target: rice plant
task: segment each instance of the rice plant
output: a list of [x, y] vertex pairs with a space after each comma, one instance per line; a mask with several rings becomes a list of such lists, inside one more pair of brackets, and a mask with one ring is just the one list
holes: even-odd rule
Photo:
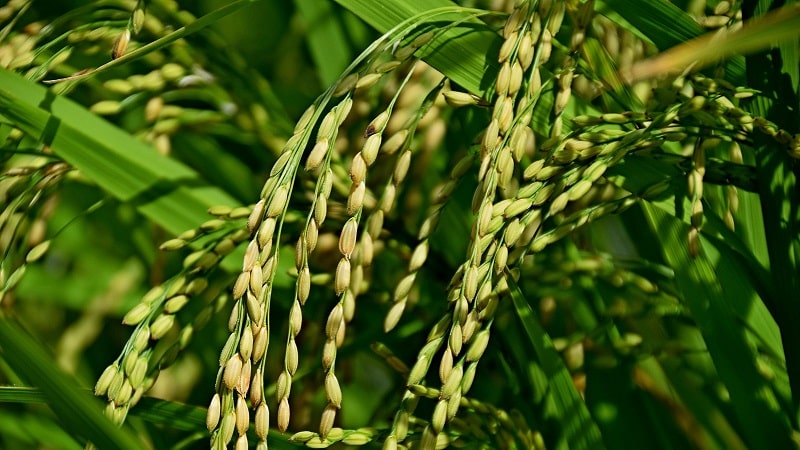
[[800, 7], [782, 2], [583, 0], [389, 0], [176, 2], [169, 0], [105, 0], [76, 5], [12, 0], [0, 8], [0, 199], [0, 286], [0, 446], [7, 448], [371, 448], [396, 449], [797, 448], [800, 444], [800, 328], [791, 324], [800, 314], [800, 216], [798, 212]]

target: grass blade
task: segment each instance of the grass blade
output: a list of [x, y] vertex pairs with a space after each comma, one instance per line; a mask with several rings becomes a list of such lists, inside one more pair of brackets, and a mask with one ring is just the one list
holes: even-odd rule
[[[696, 259], [689, 255], [686, 239], [689, 225], [648, 203], [643, 203], [643, 211], [652, 231], [663, 243], [663, 255], [667, 263], [675, 270], [677, 284], [701, 332], [718, 374], [730, 393], [731, 403], [744, 436], [753, 448], [790, 448], [791, 443], [788, 424], [785, 417], [780, 411], [774, 391], [758, 371], [756, 363], [755, 350], [746, 337], [745, 330], [741, 327], [729, 300], [734, 288], [718, 275], [706, 251], [702, 251]], [[704, 250], [711, 246], [710, 241], [702, 238]]]
[[735, 55], [741, 55], [772, 46], [776, 43], [787, 42], [792, 39], [796, 40], [800, 26], [800, 4], [786, 7], [745, 23], [743, 27], [733, 32], [709, 33], [671, 48], [652, 58], [636, 63], [621, 76], [629, 83], [669, 75], [676, 75], [690, 68], [695, 71]]
[[574, 385], [570, 375], [561, 357], [554, 347], [549, 337], [538, 321], [531, 306], [511, 277], [507, 277], [510, 290], [510, 294], [515, 310], [530, 343], [538, 358], [549, 384], [548, 393], [553, 418], [561, 424], [564, 437], [571, 449], [597, 449], [605, 447], [599, 429], [590, 414], [587, 407]]
[[[760, 181], [758, 191], [769, 259], [770, 275], [770, 297], [775, 308], [775, 318], [780, 327], [792, 395], [792, 419], [796, 427], [800, 422], [800, 329], [795, 322], [800, 315], [800, 305], [797, 301], [797, 294], [800, 290], [800, 280], [797, 275], [800, 271], [800, 199], [796, 161], [769, 139], [759, 135], [754, 142], [756, 170]], [[797, 75], [798, 67], [786, 67], [786, 61], [776, 53], [748, 56], [748, 80], [754, 88], [763, 90], [766, 95], [757, 98], [749, 107], [752, 114], [771, 117], [778, 125], [792, 133], [798, 133], [798, 109], [800, 102], [791, 83], [777, 83], [769, 80], [792, 80], [791, 74]], [[794, 60], [790, 54], [788, 61]]]
[[316, 64], [317, 72], [322, 84], [327, 85], [333, 84], [339, 77], [341, 73], [349, 64], [354, 56], [351, 51], [343, 24], [330, 2], [311, 0], [296, 0], [296, 4], [306, 23], [308, 47], [312, 57]]
[[238, 204], [231, 196], [217, 188], [206, 185], [195, 172], [178, 161], [161, 156], [151, 147], [141, 142], [126, 132], [103, 120], [67, 98], [55, 96], [46, 89], [4, 69], [0, 69], [0, 110], [5, 118], [31, 136], [37, 137], [57, 154], [119, 200], [131, 203], [143, 214], [170, 232], [176, 234], [196, 226], [209, 218], [206, 212], [209, 206], [219, 204], [234, 205]]
[[[168, 424], [170, 428], [177, 430], [205, 433], [206, 419], [207, 412], [205, 408], [149, 397], [143, 397], [136, 407], [130, 410], [129, 416], [136, 417], [157, 425]], [[46, 392], [40, 389], [27, 387], [18, 387], [2, 386], [0, 390], [0, 403], [15, 403], [30, 404], [45, 403], [47, 398]], [[297, 449], [297, 445], [289, 441], [289, 435], [270, 430], [268, 440], [270, 448], [282, 449]], [[87, 389], [86, 396], [91, 395]]]
[[[692, 17], [667, 0], [640, 1], [636, 0], [601, 0], [599, 11], [612, 11], [620, 16], [633, 26], [643, 35], [652, 41], [658, 49], [662, 51], [700, 36], [706, 32]], [[727, 68], [727, 74], [729, 81], [738, 84], [743, 83], [745, 78], [744, 60], [741, 56], [730, 59]]]
[[[496, 76], [499, 66], [496, 59], [502, 40], [488, 25], [476, 19], [469, 19], [462, 24], [446, 31], [438, 38], [419, 52], [420, 56], [429, 64], [469, 91], [477, 95], [486, 95], [489, 84]], [[456, 7], [454, 3], [448, 0], [387, 0], [379, 2], [368, 0], [335, 0], [383, 34], [404, 20], [432, 9], [444, 7]], [[456, 21], [468, 18], [469, 13], [454, 13], [435, 17], [437, 21]]]
[[76, 388], [76, 383], [61, 373], [60, 369], [53, 364], [53, 358], [23, 330], [19, 323], [3, 317], [0, 321], [0, 347], [3, 351], [2, 356], [4, 360], [16, 373], [21, 374], [34, 385], [40, 388], [48, 405], [65, 425], [67, 430], [79, 441], [89, 440], [100, 448], [137, 449], [143, 448], [143, 444], [127, 429], [119, 428], [103, 415], [100, 401], [87, 392], [83, 392]]

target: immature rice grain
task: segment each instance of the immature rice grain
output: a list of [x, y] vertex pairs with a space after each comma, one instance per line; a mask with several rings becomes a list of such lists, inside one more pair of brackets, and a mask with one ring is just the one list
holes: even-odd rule
[[249, 392], [251, 404], [257, 405], [261, 403], [263, 399], [263, 375], [261, 369], [257, 368], [252, 380], [251, 385], [250, 394]]
[[253, 323], [260, 324], [262, 320], [263, 316], [262, 305], [252, 293], [248, 292], [246, 294], [246, 307], [248, 316]]
[[436, 405], [433, 412], [431, 421], [431, 425], [433, 429], [436, 433], [440, 433], [443, 429], [447, 418], [447, 400], [439, 400]]
[[147, 317], [150, 312], [150, 306], [144, 303], [139, 303], [127, 313], [123, 318], [122, 323], [126, 325], [136, 325], [143, 321]]
[[463, 346], [463, 337], [462, 326], [457, 323], [453, 325], [451, 331], [450, 336], [448, 341], [449, 349], [453, 352], [454, 356], [458, 356]]
[[333, 372], [329, 372], [326, 376], [325, 383], [325, 388], [327, 399], [329, 403], [337, 408], [341, 408], [342, 398], [342, 394], [340, 386], [338, 380]]
[[289, 191], [287, 185], [280, 185], [275, 191], [267, 209], [267, 217], [275, 217], [283, 213], [287, 203]]
[[365, 183], [361, 182], [361, 183], [352, 185], [348, 198], [347, 203], [347, 214], [352, 216], [362, 208], [365, 195], [366, 189]]
[[382, 138], [380, 133], [376, 133], [369, 136], [366, 140], [363, 147], [362, 146], [361, 154], [367, 166], [371, 166], [375, 162], [382, 142]]
[[351, 256], [355, 248], [357, 237], [357, 229], [358, 225], [355, 218], [351, 217], [344, 225], [339, 240], [339, 250], [342, 255], [349, 259]]
[[408, 172], [410, 166], [411, 156], [411, 150], [406, 150], [399, 158], [395, 167], [393, 175], [393, 182], [396, 184], [401, 184], [404, 180]]
[[335, 361], [337, 350], [336, 342], [332, 340], [327, 340], [323, 346], [322, 365], [324, 370], [329, 370], [332, 366], [334, 361]]
[[397, 450], [398, 448], [398, 443], [397, 445], [398, 438], [393, 435], [389, 435], [384, 442], [383, 447], [382, 445], [382, 450]]
[[333, 93], [334, 98], [342, 95], [353, 89], [358, 81], [358, 74], [353, 73], [342, 79], [336, 87]]
[[328, 405], [323, 412], [321, 417], [320, 422], [319, 434], [321, 439], [326, 439], [332, 428], [336, 415], [337, 411], [337, 407], [332, 405]]
[[350, 282], [351, 266], [350, 261], [346, 258], [341, 258], [339, 262], [336, 270], [335, 281], [335, 289], [337, 296], [342, 294], [349, 286]]
[[111, 55], [111, 59], [116, 59], [124, 55], [126, 51], [128, 45], [130, 41], [131, 35], [130, 30], [126, 28], [115, 40]]
[[401, 318], [405, 308], [406, 303], [405, 299], [401, 299], [401, 300], [394, 303], [387, 314], [384, 320], [384, 331], [388, 333], [390, 331], [395, 328]]
[[249, 448], [248, 439], [246, 434], [240, 434], [236, 441], [235, 445], [234, 450], [248, 450]]
[[441, 392], [441, 397], [445, 399], [450, 398], [455, 391], [460, 387], [461, 382], [463, 378], [463, 366], [459, 364], [453, 368], [447, 380], [442, 387]]
[[342, 322], [343, 314], [343, 307], [341, 303], [337, 303], [332, 309], [327, 319], [326, 324], [326, 335], [329, 339], [333, 339], [337, 334], [340, 326]]
[[277, 416], [277, 426], [279, 431], [283, 433], [287, 430], [289, 424], [290, 416], [290, 409], [288, 401], [288, 398], [285, 397], [280, 400], [278, 407]]
[[409, 134], [409, 129], [402, 129], [391, 135], [389, 139], [384, 142], [380, 150], [385, 154], [391, 155], [398, 151], [402, 147], [406, 140]]
[[261, 401], [256, 408], [255, 419], [255, 431], [258, 438], [262, 440], [266, 440], [269, 428], [269, 412], [266, 403]]
[[380, 79], [382, 76], [382, 74], [376, 73], [370, 73], [358, 79], [355, 85], [355, 89], [363, 90], [368, 89], [375, 85]]
[[151, 339], [156, 340], [160, 339], [164, 336], [172, 329], [175, 322], [175, 316], [170, 314], [161, 314], [152, 324], [150, 328], [151, 334]]
[[329, 142], [327, 138], [322, 138], [313, 146], [311, 151], [310, 151], [306, 160], [305, 170], [310, 171], [315, 170], [322, 162], [324, 160], [329, 148]]
[[440, 363], [439, 372], [440, 382], [445, 383], [449, 376], [453, 368], [453, 355], [452, 351], [448, 348], [446, 348], [443, 354]]
[[285, 356], [285, 364], [286, 370], [290, 376], [294, 376], [297, 370], [299, 361], [299, 355], [296, 342], [294, 339], [290, 339], [287, 344]]
[[264, 326], [255, 334], [254, 338], [253, 351], [251, 356], [253, 361], [256, 362], [260, 361], [266, 351], [268, 344], [269, 333]]
[[443, 95], [448, 105], [455, 108], [467, 106], [472, 106], [477, 104], [478, 100], [476, 97], [469, 93], [457, 91], [445, 91]]
[[429, 367], [430, 361], [428, 357], [424, 355], [420, 355], [412, 368], [409, 373], [406, 385], [410, 386], [418, 384], [422, 382], [427, 372]]
[[236, 417], [235, 422], [235, 426], [237, 431], [240, 436], [246, 433], [250, 423], [249, 414], [245, 399], [240, 396], [237, 399], [235, 410]]
[[225, 366], [223, 377], [223, 382], [228, 389], [233, 390], [236, 386], [240, 377], [243, 364], [241, 357], [237, 352], [235, 355], [228, 360]]
[[509, 58], [515, 47], [518, 36], [518, 32], [514, 31], [508, 38], [504, 40], [503, 44], [502, 44], [498, 54], [498, 62], [502, 63], [506, 62]]
[[215, 430], [220, 420], [220, 411], [221, 405], [219, 393], [215, 393], [211, 401], [207, 411], [206, 422], [207, 429], [211, 431]]

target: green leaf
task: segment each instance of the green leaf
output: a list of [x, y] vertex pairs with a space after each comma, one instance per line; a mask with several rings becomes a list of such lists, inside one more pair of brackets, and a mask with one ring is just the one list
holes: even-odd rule
[[664, 259], [674, 269], [678, 287], [701, 332], [718, 374], [730, 393], [731, 403], [746, 440], [753, 448], [790, 448], [791, 442], [787, 420], [781, 412], [774, 392], [763, 376], [758, 372], [754, 346], [748, 342], [745, 329], [741, 327], [729, 299], [736, 287], [729, 284], [715, 270], [715, 264], [706, 253], [710, 243], [702, 236], [701, 241], [704, 248], [696, 258], [690, 257], [686, 240], [689, 226], [657, 207], [645, 202], [642, 207], [653, 234], [661, 240]]
[[[137, 405], [129, 411], [129, 416], [137, 417], [157, 425], [168, 424], [171, 429], [205, 433], [206, 409], [201, 407], [148, 397], [143, 397]], [[0, 403], [21, 403], [28, 404], [45, 403], [47, 399], [47, 392], [38, 388], [0, 386]], [[298, 449], [297, 445], [289, 441], [289, 435], [270, 429], [268, 440], [269, 448], [284, 449]], [[78, 393], [91, 397], [91, 393], [87, 390]], [[96, 440], [94, 444], [100, 444]]]
[[529, 343], [536, 355], [547, 379], [548, 389], [546, 396], [549, 405], [551, 418], [556, 420], [562, 428], [563, 435], [571, 449], [596, 449], [605, 448], [600, 431], [589, 412], [586, 405], [575, 387], [569, 372], [559, 354], [554, 347], [548, 335], [540, 324], [530, 304], [524, 296], [511, 276], [507, 277], [510, 290], [510, 294], [515, 310], [524, 330]]
[[78, 169], [87, 177], [119, 200], [135, 206], [139, 212], [174, 235], [195, 227], [211, 217], [206, 212], [211, 205], [238, 206], [238, 202], [228, 194], [216, 187], [208, 185], [192, 170], [180, 162], [160, 155], [156, 150], [65, 97], [58, 96], [10, 71], [0, 68], [0, 116], [53, 149], [54, 153]]
[[[602, 0], [597, 2], [600, 13], [608, 11], [613, 12], [610, 16], [619, 15], [634, 27], [641, 34], [653, 42], [658, 49], [662, 51], [702, 35], [705, 31], [692, 17], [667, 0], [652, 0], [648, 1], [632, 0]], [[744, 82], [745, 73], [743, 57], [734, 57], [729, 61], [727, 75], [729, 80], [736, 84], [740, 84]]]
[[[626, 70], [623, 77], [631, 83], [641, 80], [651, 79], [667, 75], [678, 75], [689, 69], [698, 70], [732, 56], [751, 53], [781, 43], [787, 43], [797, 38], [800, 27], [800, 4], [792, 7], [785, 7], [760, 17], [748, 20], [744, 26], [734, 31], [719, 33], [707, 33], [699, 37], [675, 46], [649, 59], [635, 63], [630, 69]], [[797, 55], [793, 55], [795, 62]]]
[[[428, 45], [420, 50], [419, 56], [429, 64], [472, 93], [482, 96], [486, 95], [491, 82], [496, 76], [499, 66], [495, 57], [498, 53], [502, 40], [498, 34], [481, 21], [470, 17], [468, 12], [457, 12], [436, 15], [433, 19], [437, 22], [446, 22], [465, 21], [459, 25], [445, 31]], [[370, 0], [335, 0], [383, 34], [408, 18], [426, 13], [438, 8], [457, 6], [449, 0], [388, 0], [377, 2]]]
[[353, 57], [347, 37], [346, 30], [330, 2], [314, 0], [296, 0], [297, 6], [305, 21], [308, 46], [312, 57], [315, 62], [319, 78], [323, 85], [329, 85], [334, 83], [349, 64]]
[[103, 415], [101, 402], [89, 393], [78, 389], [75, 382], [62, 373], [54, 363], [54, 359], [22, 329], [18, 323], [8, 318], [0, 318], [0, 346], [3, 360], [17, 373], [21, 375], [34, 385], [41, 389], [44, 399], [75, 439], [82, 442], [88, 440], [94, 443], [100, 448], [137, 449], [143, 448], [143, 444], [127, 428], [119, 428]]
[[[774, 316], [780, 327], [791, 391], [791, 416], [795, 427], [800, 426], [800, 329], [795, 322], [800, 315], [800, 304], [797, 300], [797, 294], [800, 290], [800, 224], [800, 193], [798, 189], [797, 160], [792, 158], [771, 139], [760, 134], [755, 136], [754, 148], [756, 169], [759, 180], [758, 191], [769, 259], [771, 300], [774, 310]], [[764, 96], [758, 96], [747, 108], [753, 115], [766, 117], [791, 134], [800, 133], [800, 111], [800, 99], [797, 92], [798, 69], [797, 65], [798, 43], [796, 38], [792, 43], [785, 43], [776, 51], [754, 55], [747, 58], [748, 82], [751, 86], [764, 92]], [[756, 5], [752, 3], [745, 5], [744, 17], [765, 13], [773, 2], [761, 0]], [[793, 1], [792, 8], [799, 9], [800, 5]]]

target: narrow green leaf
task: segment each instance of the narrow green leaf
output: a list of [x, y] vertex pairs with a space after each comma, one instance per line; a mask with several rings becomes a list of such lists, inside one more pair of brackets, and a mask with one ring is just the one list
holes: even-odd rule
[[[469, 91], [477, 95], [486, 95], [491, 82], [496, 76], [499, 67], [496, 57], [503, 39], [483, 22], [474, 18], [470, 19], [470, 14], [465, 12], [454, 12], [443, 15], [438, 15], [433, 19], [437, 22], [451, 22], [466, 20], [461, 24], [446, 31], [429, 45], [420, 50], [419, 55], [429, 64]], [[370, 0], [335, 0], [380, 32], [386, 32], [406, 19], [437, 8], [457, 6], [449, 0], [388, 0], [377, 2]]]
[[[800, 304], [797, 300], [797, 294], [800, 290], [800, 210], [800, 192], [798, 186], [797, 160], [790, 157], [781, 146], [776, 145], [773, 140], [762, 135], [756, 135], [754, 144], [756, 169], [759, 179], [758, 190], [769, 258], [771, 301], [775, 309], [775, 318], [780, 327], [792, 397], [791, 402], [791, 416], [795, 427], [800, 426], [800, 329], [795, 322], [800, 315]], [[753, 115], [766, 117], [791, 134], [800, 133], [800, 98], [798, 98], [796, 82], [800, 69], [797, 65], [797, 55], [800, 42], [796, 39], [775, 50], [747, 57], [748, 83], [765, 94], [757, 97], [747, 108]], [[762, 0], [756, 4], [750, 3], [744, 5], [744, 18], [768, 13], [769, 8], [782, 3]], [[791, 8], [800, 9], [800, 4], [792, 2]]]
[[315, 62], [319, 78], [323, 85], [329, 85], [334, 83], [353, 58], [353, 54], [350, 50], [346, 33], [342, 23], [337, 16], [330, 2], [314, 0], [296, 0], [297, 7], [305, 20], [308, 45], [312, 58]]
[[6, 410], [0, 409], [0, 430], [1, 442], [8, 448], [22, 448], [26, 449], [39, 448], [45, 448], [63, 450], [80, 450], [85, 448], [66, 432], [52, 415], [38, 411], [31, 411], [21, 412], [17, 410]]
[[729, 300], [732, 288], [716, 272], [705, 250], [710, 244], [705, 238], [701, 238], [704, 249], [695, 259], [689, 255], [686, 239], [689, 226], [659, 208], [648, 203], [642, 203], [643, 210], [652, 231], [661, 240], [663, 255], [666, 261], [675, 271], [677, 284], [702, 334], [719, 376], [729, 391], [733, 409], [747, 441], [753, 448], [790, 448], [791, 442], [787, 420], [780, 411], [774, 391], [757, 370], [754, 346], [748, 342], [744, 329], [740, 326]]
[[236, 201], [226, 193], [203, 182], [196, 173], [178, 161], [161, 156], [151, 147], [64, 97], [56, 96], [48, 90], [4, 69], [0, 69], [0, 114], [25, 132], [51, 147], [56, 154], [80, 170], [89, 178], [121, 201], [133, 204], [145, 215], [169, 231], [176, 234], [196, 226], [208, 218], [207, 207], [217, 204], [236, 205]]
[[663, 50], [703, 34], [705, 31], [695, 20], [673, 3], [666, 0], [653, 0], [646, 2], [634, 0], [602, 0], [597, 3], [600, 12], [610, 11], [621, 16], [655, 44], [658, 49]]
[[[206, 409], [201, 407], [148, 397], [143, 397], [137, 405], [129, 411], [129, 416], [133, 416], [158, 425], [168, 424], [173, 429], [187, 431], [201, 431], [205, 433]], [[0, 386], [0, 403], [22, 403], [26, 404], [45, 403], [47, 399], [47, 393], [41, 389], [26, 387], [20, 387]], [[268, 441], [270, 447], [282, 450], [297, 449], [297, 445], [289, 442], [289, 435], [270, 429]], [[90, 391], [86, 390], [78, 393], [91, 397]]]
[[524, 297], [516, 283], [507, 276], [512, 301], [517, 314], [533, 350], [536, 354], [549, 383], [548, 395], [550, 399], [552, 418], [558, 421], [561, 425], [564, 436], [571, 449], [596, 449], [605, 448], [599, 429], [590, 414], [585, 403], [576, 389], [569, 372], [559, 354], [555, 349], [548, 335], [541, 326], [532, 307]]
[[[740, 236], [727, 228], [719, 217], [710, 209], [705, 213], [706, 222], [701, 233], [713, 246], [708, 249], [713, 251], [713, 257], [718, 276], [730, 286], [726, 300], [740, 321], [750, 330], [771, 355], [783, 359], [783, 348], [781, 344], [780, 331], [774, 319], [769, 302], [772, 297], [768, 271], [753, 254], [750, 243], [743, 242]], [[673, 217], [679, 215], [685, 226], [689, 224], [690, 203], [685, 194], [685, 176], [680, 171], [678, 167], [659, 160], [631, 155], [608, 171], [615, 183], [632, 192], [641, 192], [648, 186], [658, 180], [666, 179], [671, 180], [673, 196], [657, 200], [649, 200], [647, 204]], [[644, 242], [652, 238], [652, 234], [638, 235], [638, 227], [632, 227], [633, 239]], [[742, 191], [739, 195], [753, 195]]]
[[71, 83], [85, 80], [110, 69], [124, 64], [162, 48], [180, 39], [197, 32], [217, 22], [223, 18], [257, 0], [236, 0], [199, 18], [191, 23], [172, 32], [156, 40], [129, 52], [98, 67], [63, 79], [55, 80], [51, 80], [48, 82], [60, 82], [67, 81]]
[[677, 45], [649, 59], [635, 63], [630, 69], [625, 71], [623, 77], [630, 83], [666, 75], [677, 75], [688, 69], [697, 70], [735, 55], [747, 54], [782, 43], [797, 39], [800, 26], [800, 4], [774, 11], [764, 16], [748, 20], [744, 26], [735, 31], [718, 33], [707, 33], [699, 37]]
[[[653, 42], [658, 49], [662, 51], [702, 35], [706, 32], [696, 21], [685, 12], [681, 10], [674, 4], [666, 0], [653, 0], [649, 1], [631, 0], [602, 0], [598, 2], [600, 11], [610, 11], [621, 16], [641, 33]], [[744, 83], [745, 74], [743, 57], [734, 57], [729, 61], [727, 75], [729, 80], [736, 84]]]
[[143, 444], [131, 432], [124, 428], [119, 428], [103, 415], [100, 401], [87, 392], [83, 392], [76, 387], [76, 383], [61, 372], [50, 355], [25, 332], [19, 324], [8, 318], [0, 318], [0, 346], [2, 358], [16, 373], [21, 374], [34, 385], [40, 388], [48, 405], [66, 426], [68, 431], [79, 441], [89, 440], [100, 448], [135, 449], [143, 448]]

